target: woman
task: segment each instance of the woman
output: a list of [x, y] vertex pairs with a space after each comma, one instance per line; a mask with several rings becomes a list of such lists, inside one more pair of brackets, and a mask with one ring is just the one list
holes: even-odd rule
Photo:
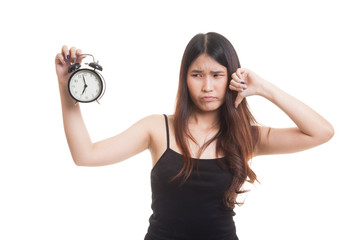
[[[259, 76], [251, 70], [242, 68], [234, 48], [226, 38], [217, 33], [197, 34], [190, 42], [185, 49], [181, 65], [180, 77], [175, 114], [170, 116], [154, 115], [142, 119], [125, 131], [113, 137], [92, 144], [82, 118], [79, 104], [75, 105], [67, 90], [68, 68], [73, 61], [81, 62], [80, 49], [63, 47], [62, 52], [57, 55], [55, 60], [61, 99], [65, 132], [70, 150], [75, 163], [81, 166], [97, 166], [111, 164], [124, 160], [147, 149], [151, 152], [153, 167], [151, 174], [152, 198], [152, 213], [146, 240], [179, 239], [233, 240], [237, 238], [233, 218], [237, 195], [245, 191], [241, 188], [246, 180], [252, 183], [256, 180], [256, 175], [250, 168], [248, 162], [251, 158], [259, 155], [289, 153], [301, 151], [324, 143], [333, 137], [334, 131], [330, 123], [312, 109]], [[274, 103], [290, 117], [297, 127], [278, 129], [258, 125], [247, 107], [246, 96], [259, 95]]]

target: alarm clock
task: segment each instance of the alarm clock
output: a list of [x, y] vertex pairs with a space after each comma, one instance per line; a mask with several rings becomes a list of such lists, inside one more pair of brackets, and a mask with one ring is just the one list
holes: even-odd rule
[[102, 67], [95, 61], [94, 57], [90, 54], [82, 54], [79, 56], [90, 56], [93, 58], [93, 62], [85, 64], [89, 67], [81, 67], [80, 63], [76, 63], [74, 59], [74, 64], [71, 64], [68, 70], [69, 73], [73, 72], [69, 79], [68, 84], [68, 89], [71, 96], [76, 102], [89, 103], [95, 101], [99, 103], [99, 99], [103, 96], [105, 89], [105, 81], [103, 77], [98, 71], [102, 71]]

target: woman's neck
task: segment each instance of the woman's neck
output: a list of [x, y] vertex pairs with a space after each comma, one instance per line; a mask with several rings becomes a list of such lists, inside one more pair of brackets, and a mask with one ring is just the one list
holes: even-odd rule
[[193, 111], [189, 119], [189, 127], [191, 126], [195, 127], [200, 130], [210, 130], [218, 127], [219, 125], [219, 111], [204, 112], [196, 111], [197, 110]]

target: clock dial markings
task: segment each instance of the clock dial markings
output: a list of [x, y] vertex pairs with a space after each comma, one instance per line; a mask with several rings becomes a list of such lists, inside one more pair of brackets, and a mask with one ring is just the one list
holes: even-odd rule
[[70, 79], [71, 81], [69, 84], [69, 89], [72, 96], [79, 101], [90, 102], [95, 100], [100, 96], [102, 87], [102, 81], [100, 77], [95, 74], [92, 70], [79, 70], [79, 71], [75, 73], [73, 77]]

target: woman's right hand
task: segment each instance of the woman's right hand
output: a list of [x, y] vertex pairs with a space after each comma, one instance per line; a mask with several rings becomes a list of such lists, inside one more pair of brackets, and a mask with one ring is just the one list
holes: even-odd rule
[[65, 44], [61, 49], [61, 53], [56, 54], [55, 62], [56, 72], [58, 78], [59, 84], [67, 84], [67, 82], [69, 78], [71, 73], [68, 73], [68, 68], [70, 67], [71, 63], [75, 63], [74, 62], [80, 63], [84, 56], [80, 56], [82, 52], [81, 51], [81, 50], [74, 47], [73, 47], [69, 49]]

